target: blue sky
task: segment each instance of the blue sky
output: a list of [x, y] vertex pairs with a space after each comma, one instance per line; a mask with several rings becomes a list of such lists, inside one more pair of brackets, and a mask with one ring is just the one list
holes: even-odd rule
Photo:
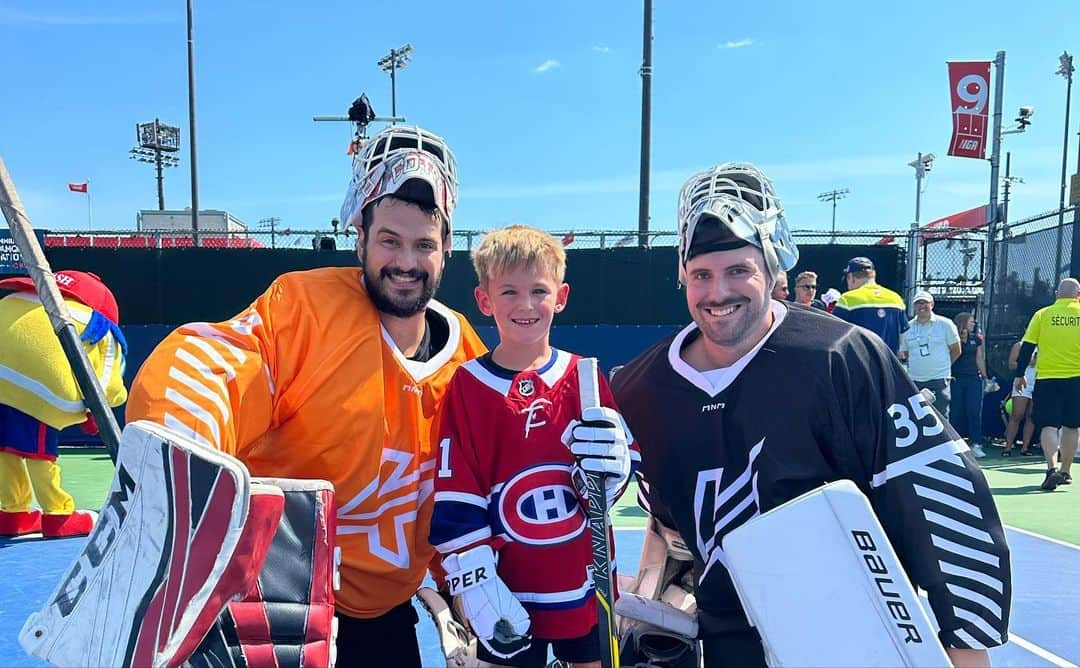
[[[392, 47], [413, 43], [414, 60], [398, 78], [398, 112], [448, 138], [458, 157], [461, 192], [456, 227], [479, 230], [519, 221], [549, 230], [637, 228], [642, 3], [595, 0], [435, 2], [213, 2], [195, 1], [199, 181], [201, 208], [227, 209], [253, 227], [260, 218], [279, 216], [282, 227], [316, 229], [337, 215], [349, 175], [348, 124], [315, 124], [314, 114], [342, 114], [357, 95], [366, 91], [380, 115], [390, 113], [390, 80], [374, 63]], [[851, 189], [838, 208], [839, 229], [905, 228], [914, 216], [914, 174], [907, 164], [920, 150], [938, 155], [923, 196], [923, 222], [987, 201], [989, 162], [946, 157], [951, 125], [946, 60], [992, 60], [997, 49], [1007, 50], [1004, 114], [1009, 123], [1022, 103], [1037, 107], [1030, 131], [1004, 139], [1013, 154], [1013, 172], [1026, 180], [1013, 191], [1012, 219], [1058, 207], [1066, 81], [1055, 73], [1061, 51], [1080, 52], [1080, 9], [1075, 0], [970, 3], [915, 0], [906, 3], [656, 0], [653, 97], [652, 228], [673, 230], [677, 189], [692, 172], [726, 160], [755, 161], [772, 176], [795, 229], [829, 229], [831, 209], [815, 195], [834, 188]], [[86, 200], [67, 190], [67, 182], [90, 179], [95, 229], [129, 229], [139, 208], [157, 208], [153, 168], [128, 159], [136, 122], [158, 118], [182, 127], [181, 165], [166, 172], [166, 204], [179, 209], [189, 205], [185, 2], [6, 0], [0, 8], [0, 40], [8, 57], [4, 102], [0, 107], [0, 151], [37, 228], [86, 228]], [[1080, 103], [1074, 100], [1068, 171], [1075, 170]]]

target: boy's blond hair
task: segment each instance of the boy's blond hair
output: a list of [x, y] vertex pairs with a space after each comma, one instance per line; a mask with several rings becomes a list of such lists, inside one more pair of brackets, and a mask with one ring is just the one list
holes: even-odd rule
[[513, 225], [488, 232], [478, 247], [472, 251], [471, 257], [480, 285], [484, 286], [497, 274], [524, 267], [535, 267], [553, 276], [556, 284], [561, 284], [564, 279], [566, 263], [566, 253], [561, 243], [551, 234], [535, 228], [523, 225]]

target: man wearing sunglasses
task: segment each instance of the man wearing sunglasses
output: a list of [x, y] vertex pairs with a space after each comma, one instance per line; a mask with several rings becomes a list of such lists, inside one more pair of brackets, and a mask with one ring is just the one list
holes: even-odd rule
[[811, 271], [805, 271], [798, 274], [796, 278], [795, 293], [795, 302], [804, 306], [817, 308], [822, 310], [826, 310], [826, 306], [824, 302], [817, 298], [818, 285], [817, 282], [818, 277], [816, 273]]

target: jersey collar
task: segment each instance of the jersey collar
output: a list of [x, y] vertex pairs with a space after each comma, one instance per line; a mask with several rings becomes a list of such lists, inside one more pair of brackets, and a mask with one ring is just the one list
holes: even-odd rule
[[704, 374], [690, 366], [681, 356], [681, 349], [688, 336], [699, 328], [693, 321], [679, 332], [668, 347], [668, 361], [672, 369], [685, 380], [710, 396], [715, 397], [731, 385], [741, 372], [757, 354], [781, 324], [787, 315], [787, 308], [777, 300], [770, 303], [775, 320], [769, 330], [753, 348], [727, 368], [728, 372], [716, 386]]

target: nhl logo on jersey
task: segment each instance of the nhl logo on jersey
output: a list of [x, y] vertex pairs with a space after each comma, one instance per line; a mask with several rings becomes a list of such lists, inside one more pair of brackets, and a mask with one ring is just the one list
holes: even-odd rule
[[518, 380], [518, 391], [521, 396], [528, 397], [534, 394], [535, 390], [535, 386], [533, 380], [530, 378], [523, 378]]

